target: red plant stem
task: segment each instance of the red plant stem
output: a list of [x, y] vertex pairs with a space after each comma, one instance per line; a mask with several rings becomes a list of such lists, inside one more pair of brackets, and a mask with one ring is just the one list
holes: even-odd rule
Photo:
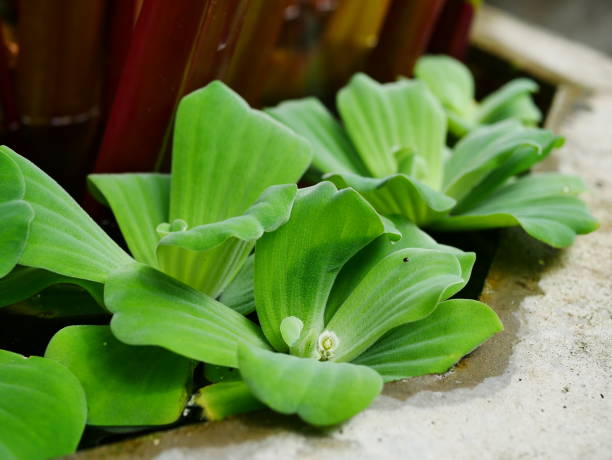
[[223, 57], [227, 50], [227, 41], [230, 35], [231, 27], [239, 12], [240, 0], [209, 0], [209, 5], [203, 27], [204, 32], [200, 36], [196, 44], [190, 68], [187, 75], [184, 92], [186, 94], [205, 85], [215, 78]]
[[106, 68], [106, 77], [104, 95], [104, 106], [105, 112], [109, 111], [114, 99], [121, 75], [127, 56], [138, 11], [137, 12], [139, 0], [110, 0], [109, 12], [108, 49], [108, 56]]
[[235, 16], [227, 42], [227, 49], [220, 64], [220, 68], [217, 77], [239, 93], [251, 104], [255, 104], [262, 92], [267, 76], [267, 65], [281, 29], [285, 10], [290, 0], [241, 0], [239, 6], [240, 13]]
[[464, 59], [469, 43], [469, 36], [476, 9], [479, 3], [477, 0], [448, 0], [441, 14], [428, 48], [431, 53], [447, 54], [459, 59]]
[[148, 171], [154, 168], [163, 149], [164, 139], [175, 107], [185, 83], [186, 73], [202, 28], [209, 2], [204, 0], [183, 0], [179, 1], [157, 0], [145, 0], [134, 31], [127, 58], [112, 107], [95, 167], [96, 172]]
[[46, 0], [21, 0], [19, 4], [18, 25], [19, 49], [16, 84], [18, 105], [22, 124], [19, 134], [19, 151], [30, 158], [59, 181], [72, 193], [77, 193], [84, 185], [84, 174], [89, 164], [98, 118], [102, 74], [103, 30], [106, 8], [106, 0], [57, 0], [50, 2]]
[[424, 52], [446, 0], [394, 0], [388, 13], [377, 45], [370, 57], [367, 68], [369, 75], [380, 81], [394, 81], [399, 75], [410, 76], [414, 65], [419, 56]]
[[19, 128], [19, 113], [17, 108], [17, 104], [15, 96], [15, 87], [9, 63], [9, 54], [4, 34], [0, 32], [0, 102], [2, 109], [2, 118], [3, 130], [8, 133], [13, 133]]

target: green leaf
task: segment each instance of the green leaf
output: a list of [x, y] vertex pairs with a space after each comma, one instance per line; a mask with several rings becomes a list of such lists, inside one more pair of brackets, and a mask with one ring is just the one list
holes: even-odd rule
[[34, 218], [34, 212], [31, 206], [26, 202], [22, 200], [15, 200], [7, 202], [0, 203], [0, 216], [2, 216], [2, 222], [0, 226], [0, 278], [10, 272], [21, 259], [26, 247], [31, 223]]
[[[445, 162], [444, 185], [444, 190], [446, 194], [460, 200], [467, 196], [488, 174], [493, 173], [518, 153], [542, 160], [558, 141], [558, 137], [546, 130], [524, 127], [516, 120], [508, 120], [494, 125], [481, 127], [473, 131], [457, 143], [450, 158]], [[497, 184], [490, 183], [487, 192], [493, 191], [491, 186], [501, 185], [509, 175], [504, 176], [496, 173]], [[480, 194], [486, 191], [480, 188]]]
[[294, 316], [304, 323], [304, 332], [294, 352], [307, 357], [314, 352], [316, 339], [323, 328], [325, 303], [337, 274], [347, 260], [368, 243], [385, 231], [382, 220], [370, 205], [353, 190], [347, 189], [338, 192], [330, 182], [323, 182], [318, 185], [299, 190], [289, 222], [274, 232], [267, 233], [257, 242], [255, 260], [255, 296], [257, 313], [264, 332], [273, 347], [285, 352], [288, 348], [281, 335], [280, 324], [285, 317]]
[[245, 241], [253, 241], [261, 237], [264, 232], [275, 230], [287, 221], [291, 213], [291, 209], [297, 192], [297, 186], [293, 184], [282, 185], [272, 186], [265, 190], [260, 198], [241, 216], [233, 217], [223, 221], [198, 226], [193, 228], [176, 231], [169, 231], [160, 241], [158, 250], [168, 246], [177, 246], [194, 251], [203, 251], [216, 247], [231, 237]]
[[84, 428], [87, 410], [84, 392], [76, 377], [60, 364], [44, 358], [34, 357], [27, 359], [20, 355], [0, 350], [0, 438], [0, 458], [7, 460], [41, 460], [66, 455], [75, 451]]
[[466, 195], [461, 200], [453, 210], [453, 213], [460, 214], [472, 208], [489, 197], [491, 193], [504, 184], [511, 177], [526, 171], [534, 165], [548, 156], [553, 149], [561, 147], [564, 143], [564, 139], [553, 134], [549, 131], [529, 128], [525, 128], [525, 132], [531, 132], [532, 140], [537, 143], [541, 147], [536, 149], [532, 147], [518, 148], [500, 165], [492, 170]]
[[490, 116], [487, 121], [491, 123], [501, 120], [511, 119], [511, 118], [519, 120], [526, 126], [537, 126], [542, 120], [542, 113], [533, 100], [530, 94], [523, 94], [510, 101], [502, 106], [498, 107]]
[[440, 101], [446, 110], [465, 120], [473, 120], [476, 112], [474, 80], [470, 71], [465, 65], [456, 59], [441, 55], [439, 56], [425, 56], [420, 58], [415, 65], [414, 73], [417, 78], [427, 84], [428, 88]]
[[34, 212], [31, 206], [23, 200], [25, 193], [25, 181], [19, 167], [8, 155], [4, 155], [5, 147], [0, 147], [0, 215], [2, 219], [0, 227], [0, 278], [9, 273], [19, 261], [25, 248], [29, 233], [30, 224], [34, 217]]
[[58, 184], [33, 164], [6, 147], [1, 147], [0, 157], [10, 157], [20, 169], [25, 181], [25, 199], [34, 209], [34, 218], [30, 225], [30, 232], [27, 244], [19, 262], [20, 264], [44, 269], [68, 276], [99, 282], [103, 282], [111, 271], [133, 261], [78, 205]]
[[440, 104], [423, 83], [415, 81], [403, 80], [394, 83], [380, 84], [363, 74], [357, 74], [338, 94], [337, 101], [338, 109], [346, 128], [364, 163], [374, 177], [385, 177], [400, 171], [395, 156], [397, 151], [408, 150], [421, 158], [426, 166], [426, 175], [420, 179], [427, 185], [437, 190], [441, 184], [443, 152], [446, 138], [446, 117]]
[[45, 356], [66, 366], [81, 382], [86, 394], [88, 411], [87, 423], [91, 425], [106, 426], [141, 426], [170, 424], [179, 418], [190, 395], [193, 367], [192, 361], [158, 347], [143, 347], [125, 345], [116, 339], [108, 326], [69, 326], [56, 333], [48, 345]]
[[241, 381], [234, 381], [230, 382], [223, 382], [205, 386], [199, 390], [194, 399], [194, 403], [202, 408], [206, 419], [213, 421], [217, 421], [222, 420], [230, 416], [259, 410], [265, 407], [258, 399], [254, 397], [245, 382]]
[[[254, 245], [254, 242], [266, 232], [273, 231], [286, 222], [289, 218], [297, 190], [296, 184], [272, 186], [265, 190], [260, 198], [241, 216], [229, 218], [227, 220], [176, 231], [168, 231], [159, 242], [157, 253], [161, 265], [166, 272], [195, 288], [216, 297], [235, 276], [245, 262]], [[215, 256], [228, 250], [226, 248], [234, 248], [234, 258], [223, 259]], [[158, 231], [170, 230], [170, 224], [159, 226]], [[194, 263], [185, 263], [190, 260]]]
[[[228, 236], [245, 231], [250, 242], [260, 230], [251, 217], [240, 218], [262, 195], [269, 186], [295, 183], [309, 166], [311, 158], [311, 147], [307, 141], [263, 112], [251, 109], [244, 100], [221, 82], [215, 81], [183, 98], [179, 106], [175, 126], [172, 165], [172, 174], [169, 219], [170, 223], [181, 220], [191, 229], [210, 224], [204, 231], [203, 239], [210, 245], [217, 238], [226, 242], [205, 252], [166, 248], [166, 239], [158, 254], [162, 270], [215, 298], [240, 270], [253, 245]], [[277, 216], [270, 214], [269, 218], [281, 220], [286, 212], [284, 206], [272, 207], [265, 213], [279, 212]]]
[[531, 93], [537, 91], [538, 87], [534, 81], [524, 78], [513, 80], [485, 98], [478, 105], [474, 99], [474, 80], [468, 68], [458, 60], [445, 56], [426, 56], [419, 59], [415, 67], [415, 74], [418, 79], [426, 83], [431, 91], [441, 102], [447, 111], [450, 132], [458, 136], [463, 136], [480, 124], [490, 124], [509, 119], [514, 119], [528, 125], [535, 125], [541, 121], [542, 114], [532, 100]]
[[182, 98], [178, 109], [174, 135], [170, 213], [170, 221], [183, 218], [190, 227], [221, 221], [243, 214], [269, 186], [296, 182], [308, 167], [311, 159], [311, 148], [308, 142], [264, 113], [253, 109], [232, 90], [218, 80]]
[[250, 255], [239, 273], [223, 292], [219, 298], [220, 302], [227, 306], [244, 315], [246, 315], [256, 310], [255, 309], [254, 278], [254, 255]]
[[339, 188], [353, 188], [372, 204], [377, 211], [384, 215], [401, 215], [418, 224], [423, 225], [447, 213], [456, 203], [454, 199], [430, 187], [416, 179], [404, 174], [396, 174], [383, 178], [372, 178], [347, 173], [343, 174], [334, 174], [326, 175], [325, 179], [331, 181]]
[[329, 322], [338, 309], [364, 277], [384, 258], [390, 254], [406, 249], [413, 248], [431, 249], [452, 253], [457, 259], [461, 268], [462, 283], [455, 286], [449, 291], [445, 293], [445, 297], [453, 295], [466, 285], [469, 280], [475, 260], [475, 254], [471, 252], [465, 252], [453, 247], [439, 244], [426, 233], [413, 223], [399, 216], [392, 216], [393, 222], [400, 233], [402, 238], [398, 241], [392, 241], [388, 235], [382, 235], [364, 248], [345, 264], [337, 277], [329, 298], [325, 313], [325, 323]]
[[88, 177], [90, 188], [96, 197], [102, 202], [110, 206], [128, 246], [132, 254], [137, 261], [145, 263], [154, 267], [158, 266], [155, 249], [159, 239], [156, 228], [159, 224], [168, 220], [170, 181], [170, 176], [166, 174], [95, 174]]
[[383, 335], [391, 329], [406, 323], [419, 320], [432, 313], [440, 301], [444, 300], [450, 292], [455, 292], [456, 286], [464, 284], [461, 274], [461, 267], [455, 255], [446, 252], [424, 249], [410, 248], [393, 252], [382, 259], [363, 277], [326, 326], [326, 331], [335, 334], [337, 342], [334, 348], [332, 359], [338, 361], [351, 361], [374, 343]]
[[314, 98], [306, 98], [301, 100], [286, 101], [273, 108], [267, 109], [267, 113], [310, 141], [313, 147], [313, 166], [321, 172], [352, 173], [366, 175], [367, 171], [342, 127], [320, 101]]
[[322, 362], [309, 358], [304, 358], [252, 348], [241, 345], [238, 352], [240, 371], [251, 392], [260, 400], [276, 411], [286, 414], [296, 414], [308, 423], [319, 426], [333, 425], [348, 419], [369, 406], [382, 389], [382, 380], [376, 372], [364, 366], [358, 366], [347, 363]]
[[258, 326], [240, 314], [200, 292], [148, 266], [133, 264], [112, 273], [105, 285], [105, 304], [114, 314], [111, 324], [111, 328], [116, 337], [124, 343], [132, 345], [149, 345], [160, 346], [183, 356], [213, 364], [236, 367], [236, 348], [240, 341], [256, 347], [269, 348]]
[[96, 301], [99, 305], [103, 305], [102, 293], [103, 287], [101, 284], [77, 278], [68, 277], [44, 270], [30, 267], [17, 266], [9, 275], [4, 278], [0, 279], [0, 307], [10, 305], [25, 300], [51, 286], [58, 284], [72, 284], [80, 286], [88, 292]]
[[484, 304], [474, 300], [455, 299], [442, 302], [431, 315], [419, 321], [401, 326], [390, 332], [356, 359], [355, 363], [369, 366], [381, 374], [385, 382], [421, 375], [445, 372], [458, 361], [496, 333], [503, 330], [503, 326], [494, 311]]
[[490, 198], [463, 214], [448, 217], [432, 224], [432, 228], [440, 230], [467, 230], [514, 226], [519, 225], [530, 235], [554, 247], [562, 248], [572, 244], [576, 234], [584, 234], [594, 231], [598, 226], [597, 222], [590, 214], [585, 204], [576, 195], [585, 190], [584, 184], [579, 178], [555, 173], [543, 173], [519, 179], [498, 189]]
[[506, 119], [513, 118], [529, 124], [537, 124], [541, 119], [541, 113], [533, 103], [531, 99], [530, 95], [538, 90], [538, 86], [535, 81], [525, 78], [519, 78], [511, 81], [482, 100], [478, 110], [477, 118], [480, 123], [491, 124]]

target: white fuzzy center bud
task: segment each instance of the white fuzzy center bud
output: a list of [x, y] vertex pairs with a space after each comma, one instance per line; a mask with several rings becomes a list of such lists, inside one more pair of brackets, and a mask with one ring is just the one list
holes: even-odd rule
[[339, 344], [339, 340], [337, 336], [334, 332], [325, 330], [321, 333], [318, 338], [317, 343], [317, 348], [318, 356], [320, 361], [326, 361], [332, 359], [337, 348]]

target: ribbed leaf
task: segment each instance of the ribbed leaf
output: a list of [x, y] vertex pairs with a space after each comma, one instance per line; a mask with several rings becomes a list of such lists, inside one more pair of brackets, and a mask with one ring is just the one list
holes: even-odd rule
[[442, 302], [432, 314], [422, 320], [401, 326], [390, 332], [356, 359], [355, 363], [369, 366], [381, 374], [385, 382], [427, 374], [446, 372], [450, 367], [493, 335], [503, 330], [503, 326], [494, 311], [484, 304], [474, 300], [457, 299]]
[[84, 392], [76, 377], [60, 364], [44, 358], [34, 357], [27, 359], [20, 355], [0, 350], [0, 427], [0, 457], [4, 460], [41, 460], [66, 455], [75, 451], [84, 428], [87, 410]]
[[382, 388], [382, 380], [376, 372], [364, 366], [358, 366], [347, 363], [322, 362], [308, 358], [304, 358], [252, 348], [242, 345], [239, 349], [239, 365], [241, 373], [250, 390], [257, 398], [276, 411], [286, 414], [296, 414], [308, 423], [319, 426], [325, 426], [339, 423], [353, 416], [370, 405]]
[[531, 100], [531, 93], [538, 91], [538, 85], [532, 80], [525, 78], [519, 78], [511, 81], [482, 100], [478, 109], [477, 118], [480, 123], [488, 124], [511, 118], [517, 119], [526, 124], [534, 125], [541, 121], [542, 116], [540, 111]]
[[95, 174], [88, 177], [90, 188], [99, 200], [111, 207], [128, 246], [132, 254], [137, 261], [145, 263], [154, 267], [158, 265], [155, 250], [159, 238], [156, 229], [159, 224], [168, 221], [170, 181], [170, 176], [165, 174]]
[[114, 314], [111, 324], [112, 331], [119, 340], [130, 345], [151, 345], [160, 346], [181, 355], [197, 360], [225, 366], [236, 367], [236, 345], [241, 342], [257, 347], [269, 348], [260, 329], [242, 315], [209, 297], [170, 277], [148, 266], [134, 264], [112, 273], [105, 285], [105, 304]]
[[330, 182], [323, 182], [318, 185], [299, 190], [289, 222], [274, 232], [267, 233], [257, 242], [255, 261], [255, 294], [257, 313], [264, 332], [272, 345], [281, 352], [288, 349], [281, 335], [280, 326], [284, 318], [294, 315], [304, 323], [302, 336], [294, 350], [296, 354], [307, 356], [314, 352], [315, 340], [323, 329], [325, 303], [337, 274], [347, 260], [368, 243], [385, 231], [382, 220], [370, 205], [353, 190], [347, 189], [338, 192]]
[[429, 186], [436, 189], [440, 186], [442, 178], [442, 163], [446, 134], [446, 117], [440, 104], [423, 83], [414, 81], [404, 80], [383, 85], [362, 74], [357, 74], [338, 94], [337, 103], [340, 114], [351, 139], [372, 176], [382, 178], [403, 170], [398, 169], [397, 152], [406, 150], [421, 158], [425, 166], [425, 174], [420, 179]]
[[577, 177], [553, 173], [529, 176], [518, 180], [499, 189], [488, 199], [465, 213], [443, 219], [433, 224], [432, 228], [443, 230], [458, 230], [479, 229], [520, 225], [530, 235], [554, 247], [566, 247], [572, 244], [576, 234], [589, 233], [597, 228], [597, 222], [590, 214], [585, 204], [575, 195], [585, 190], [584, 183]]
[[322, 173], [354, 173], [363, 175], [367, 174], [367, 170], [361, 161], [343, 128], [319, 100], [314, 98], [306, 98], [300, 100], [286, 101], [273, 108], [267, 109], [266, 112], [310, 141], [313, 147], [313, 159], [311, 164]]
[[[243, 214], [270, 185], [295, 183], [310, 164], [311, 150], [308, 142], [264, 113], [252, 109], [235, 93], [221, 82], [216, 81], [182, 99], [178, 111], [174, 136], [170, 214], [170, 220], [183, 219], [192, 227], [220, 221]], [[235, 193], [238, 186], [241, 193]]]
[[11, 271], [20, 260], [25, 250], [30, 229], [31, 222], [34, 218], [34, 212], [31, 206], [25, 200], [13, 200], [8, 202], [0, 203], [0, 278], [4, 276]]
[[170, 232], [160, 240], [158, 251], [168, 246], [177, 246], [194, 251], [203, 251], [215, 247], [229, 239], [234, 238], [246, 241], [252, 241], [261, 237], [265, 231], [273, 231], [286, 222], [289, 218], [298, 187], [294, 184], [282, 185], [272, 186], [265, 190], [260, 198], [240, 216], [230, 218], [224, 221], [202, 225], [189, 229]]
[[34, 209], [34, 218], [31, 223], [28, 241], [19, 263], [24, 265], [46, 269], [60, 274], [99, 282], [103, 282], [111, 271], [133, 261], [78, 205], [58, 184], [33, 164], [6, 147], [1, 147], [0, 157], [8, 156], [19, 166], [25, 181], [25, 199]]
[[[444, 190], [446, 194], [458, 200], [464, 199], [488, 174], [493, 173], [519, 152], [532, 158], [537, 158], [541, 161], [548, 154], [559, 138], [549, 131], [541, 129], [523, 127], [517, 120], [509, 120], [490, 126], [484, 126], [476, 129], [458, 142], [449, 158], [445, 163], [444, 182]], [[503, 177], [499, 173], [495, 175], [499, 182], [495, 185], [500, 185], [509, 176]]]
[[554, 135], [548, 131], [531, 129], [528, 128], [527, 131], [537, 131], [532, 139], [540, 145], [540, 148], [535, 149], [531, 146], [515, 149], [511, 155], [500, 165], [489, 172], [476, 186], [472, 187], [470, 192], [462, 198], [460, 202], [453, 209], [453, 214], [460, 214], [467, 211], [475, 206], [479, 203], [485, 201], [496, 189], [505, 184], [508, 179], [515, 175], [525, 172], [548, 156], [553, 149], [561, 147], [564, 143], [564, 138]]
[[[159, 241], [157, 253], [161, 266], [180, 280], [212, 296], [216, 297], [235, 276], [253, 247], [255, 241], [262, 236], [264, 232], [274, 231], [288, 220], [297, 190], [296, 184], [272, 186], [265, 190], [260, 198], [242, 215], [218, 222], [197, 226], [193, 228], [170, 231]], [[217, 256], [229, 248], [235, 248], [233, 253], [228, 253], [233, 259], [223, 259]], [[192, 264], [185, 264], [186, 260], [197, 260], [200, 264], [196, 267]], [[166, 226], [170, 230], [170, 224], [158, 227], [158, 231], [162, 232]]]
[[102, 284], [76, 278], [68, 277], [44, 270], [30, 267], [18, 266], [8, 275], [4, 278], [0, 279], [0, 307], [10, 305], [25, 300], [47, 288], [53, 285], [60, 284], [74, 284], [83, 288], [95, 299], [98, 304], [103, 305], [103, 286]]
[[433, 249], [450, 253], [454, 255], [460, 263], [462, 283], [457, 285], [452, 285], [451, 289], [445, 292], [444, 297], [452, 296], [465, 286], [469, 280], [475, 260], [475, 254], [471, 252], [465, 252], [453, 247], [439, 244], [426, 233], [414, 224], [407, 220], [398, 216], [394, 216], [392, 221], [401, 234], [401, 239], [393, 242], [388, 235], [382, 235], [364, 248], [345, 264], [336, 279], [328, 301], [325, 313], [325, 322], [328, 323], [338, 309], [364, 277], [384, 258], [390, 254], [409, 248]]
[[241, 270], [220, 296], [219, 301], [225, 305], [244, 315], [247, 315], [255, 310], [254, 277], [254, 256], [252, 255], [247, 260]]
[[17, 164], [7, 155], [3, 154], [5, 147], [0, 147], [0, 250], [0, 278], [9, 273], [19, 261], [24, 250], [29, 233], [30, 223], [34, 217], [33, 208], [22, 199], [25, 195], [25, 180]]
[[[222, 83], [217, 81], [183, 98], [178, 108], [174, 137], [170, 207], [169, 217], [170, 223], [181, 219], [189, 229], [209, 224], [217, 224], [204, 231], [208, 235], [214, 234], [223, 238], [236, 232], [231, 226], [237, 222], [233, 219], [244, 214], [269, 186], [294, 183], [300, 178], [310, 163], [311, 147], [307, 141], [264, 113], [252, 109], [235, 93]], [[252, 247], [235, 238], [230, 238], [222, 244], [204, 253], [161, 249], [160, 266], [164, 271], [213, 296], [217, 296], [242, 267]], [[248, 218], [249, 240], [257, 232]], [[279, 219], [285, 214], [286, 208], [278, 207]]]
[[348, 173], [326, 175], [325, 179], [331, 181], [339, 188], [351, 187], [357, 191], [374, 206], [377, 211], [384, 215], [400, 215], [418, 224], [423, 225], [447, 213], [456, 203], [454, 199], [428, 186], [416, 179], [405, 174], [396, 174], [383, 178], [371, 178]]
[[474, 80], [470, 71], [463, 63], [448, 56], [438, 55], [440, 56], [425, 56], [420, 58], [415, 65], [414, 73], [417, 78], [427, 84], [430, 90], [440, 101], [446, 110], [465, 120], [471, 120], [475, 117], [476, 107], [474, 99], [475, 90]]
[[500, 107], [498, 107], [489, 119], [490, 123], [494, 120], [504, 120], [513, 118], [521, 121], [528, 126], [535, 126], [542, 121], [542, 113], [534, 101], [530, 94], [524, 94], [507, 103]]
[[460, 263], [453, 254], [432, 250], [411, 248], [395, 251], [383, 258], [367, 273], [342, 304], [326, 326], [326, 330], [334, 333], [338, 340], [331, 358], [338, 361], [351, 361], [379, 339], [383, 335], [391, 329], [403, 324], [419, 320], [431, 314], [441, 300], [445, 300], [445, 294], [459, 285], [463, 285]]
[[189, 397], [193, 371], [193, 365], [190, 360], [160, 348], [125, 345], [116, 339], [108, 326], [69, 326], [57, 332], [48, 345], [45, 356], [66, 366], [81, 382], [86, 394], [88, 411], [87, 421], [88, 425], [111, 426], [133, 426], [162, 425], [172, 423], [179, 418]]
[[419, 59], [415, 68], [415, 74], [418, 79], [426, 83], [435, 96], [439, 99], [447, 111], [449, 119], [449, 130], [458, 136], [462, 136], [481, 124], [490, 124], [509, 119], [515, 119], [527, 125], [534, 125], [541, 121], [542, 116], [540, 111], [534, 103], [530, 94], [538, 90], [538, 86], [534, 81], [524, 78], [513, 80], [483, 99], [478, 105], [474, 98], [474, 80], [468, 68], [461, 62], [447, 56], [426, 56]]

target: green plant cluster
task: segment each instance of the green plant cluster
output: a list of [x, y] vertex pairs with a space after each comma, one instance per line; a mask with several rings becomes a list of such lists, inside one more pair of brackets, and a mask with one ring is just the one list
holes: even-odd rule
[[[568, 246], [576, 234], [594, 230], [595, 223], [576, 194], [584, 189], [579, 179], [555, 174], [519, 176], [561, 143], [551, 132], [524, 125], [515, 115], [529, 105], [511, 101], [511, 109], [469, 100], [469, 111], [459, 110], [460, 99], [436, 74], [434, 61], [421, 61], [418, 81], [403, 80], [383, 86], [359, 74], [337, 96], [343, 127], [314, 99], [284, 103], [266, 113], [254, 110], [222, 83], [215, 82], [183, 98], [176, 117], [171, 174], [111, 174], [90, 176], [91, 192], [114, 212], [129, 252], [112, 240], [59, 185], [29, 161], [4, 146], [0, 150], [0, 306], [12, 305], [59, 286], [74, 285], [76, 290], [56, 292], [53, 308], [75, 310], [82, 316], [105, 315], [109, 325], [74, 324], [56, 332], [42, 358], [0, 351], [0, 458], [35, 459], [65, 454], [75, 450], [86, 424], [99, 427], [142, 427], [176, 423], [191, 398], [211, 420], [266, 407], [319, 426], [338, 424], [369, 406], [386, 382], [444, 371], [503, 328], [496, 314], [484, 303], [455, 297], [468, 282], [476, 255], [437, 243], [419, 227], [449, 230], [521, 225], [528, 233], [554, 246]], [[462, 119], [462, 137], [452, 148], [446, 147], [446, 119]], [[320, 183], [300, 189], [295, 185], [309, 167], [325, 175]], [[210, 383], [199, 389], [193, 383], [204, 379]]]

